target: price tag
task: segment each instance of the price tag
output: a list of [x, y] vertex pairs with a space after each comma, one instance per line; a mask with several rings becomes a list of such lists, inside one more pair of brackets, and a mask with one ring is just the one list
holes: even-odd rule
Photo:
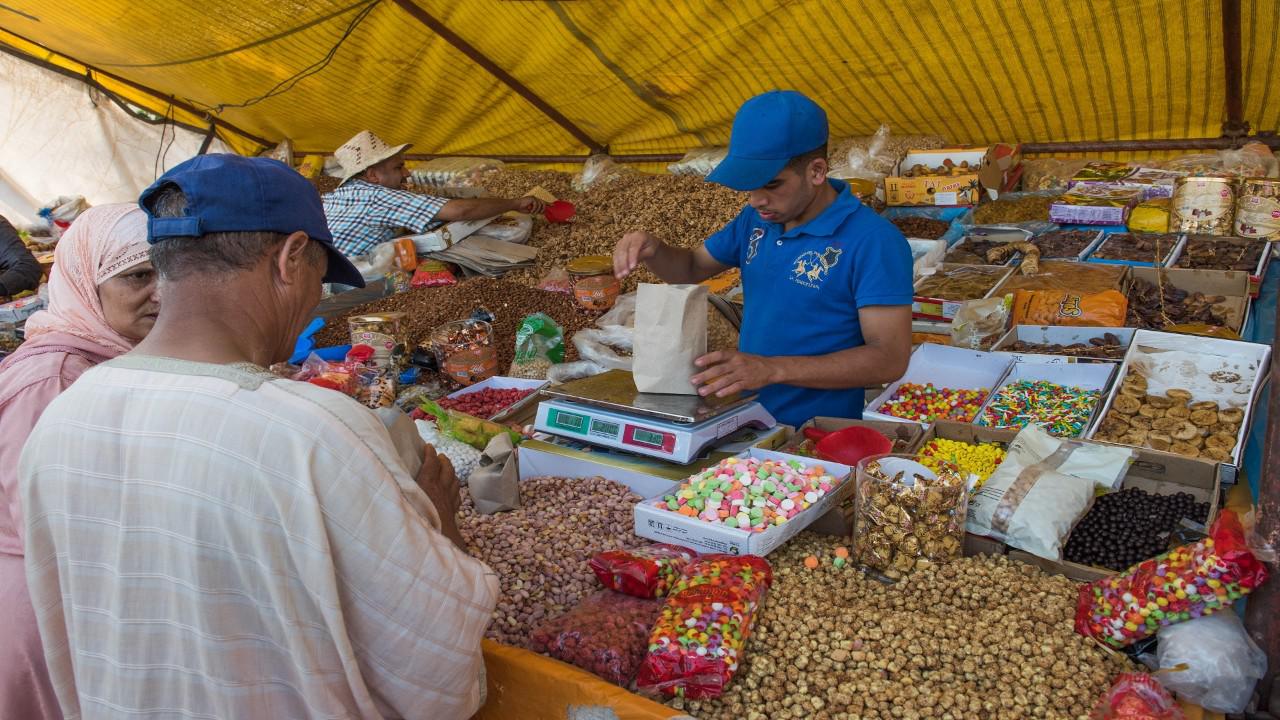
[[957, 192], [952, 192], [939, 192], [934, 195], [936, 205], [957, 205]]

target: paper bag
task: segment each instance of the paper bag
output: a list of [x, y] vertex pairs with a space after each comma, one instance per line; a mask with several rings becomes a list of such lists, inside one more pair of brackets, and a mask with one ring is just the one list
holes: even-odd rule
[[520, 498], [518, 480], [518, 464], [514, 444], [509, 434], [501, 433], [492, 438], [486, 447], [479, 462], [479, 466], [471, 475], [468, 481], [468, 489], [472, 497], [476, 512], [480, 514], [490, 514], [520, 508]]
[[698, 392], [689, 380], [698, 370], [693, 362], [707, 351], [708, 288], [701, 285], [641, 284], [637, 290], [633, 358], [633, 373], [637, 390], [644, 393], [654, 393], [694, 395]]

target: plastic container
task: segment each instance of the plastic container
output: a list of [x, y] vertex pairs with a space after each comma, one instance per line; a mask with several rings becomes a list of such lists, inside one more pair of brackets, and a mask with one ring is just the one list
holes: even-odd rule
[[469, 319], [451, 322], [437, 328], [431, 333], [428, 343], [437, 367], [455, 385], [468, 386], [494, 376], [497, 370], [496, 348], [492, 347], [492, 329], [490, 323], [480, 320]]
[[443, 373], [452, 383], [463, 386], [470, 386], [489, 379], [495, 376], [497, 372], [497, 358], [496, 349], [492, 346], [484, 346], [453, 352], [441, 365]]
[[968, 496], [965, 480], [955, 467], [945, 466], [937, 473], [926, 467], [913, 455], [878, 455], [862, 459], [856, 470], [854, 532], [853, 538], [855, 563], [874, 574], [895, 582], [918, 570], [960, 557], [963, 545]]
[[576, 207], [571, 203], [561, 200], [557, 200], [545, 206], [543, 213], [544, 217], [548, 222], [557, 223], [568, 223], [576, 214]]
[[611, 275], [596, 275], [579, 279], [574, 286], [574, 295], [577, 302], [583, 309], [594, 312], [602, 312], [610, 310], [616, 302], [621, 289], [620, 281]]
[[367, 345], [373, 348], [374, 352], [372, 360], [375, 367], [383, 368], [398, 365], [405, 352], [402, 329], [402, 322], [406, 316], [402, 311], [355, 316], [348, 319], [348, 328], [352, 345]]

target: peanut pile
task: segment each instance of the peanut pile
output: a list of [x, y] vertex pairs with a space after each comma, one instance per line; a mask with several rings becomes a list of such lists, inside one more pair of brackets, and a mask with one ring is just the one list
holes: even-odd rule
[[[803, 533], [769, 557], [776, 576], [746, 649], [746, 662], [721, 698], [709, 701], [672, 700], [670, 704], [700, 719], [773, 720], [789, 718], [870, 720], [1086, 718], [1094, 702], [1107, 689], [1114, 674], [1133, 669], [1122, 656], [1105, 651], [1072, 629], [1077, 593], [1072, 581], [1005, 558], [979, 557], [963, 558], [918, 572], [890, 587], [867, 580], [853, 568], [837, 569], [831, 559], [842, 539]], [[821, 559], [817, 569], [806, 569], [803, 560], [810, 555]]]
[[584, 596], [600, 588], [588, 564], [592, 555], [602, 551], [633, 547], [643, 542], [633, 532], [633, 506], [643, 499], [623, 485], [599, 477], [575, 479], [544, 477], [520, 481], [521, 508], [489, 515], [476, 514], [470, 494], [465, 489], [458, 524], [472, 556], [486, 563], [497, 574], [501, 587], [501, 596], [486, 636], [502, 643], [525, 648], [535, 626], [576, 606]]

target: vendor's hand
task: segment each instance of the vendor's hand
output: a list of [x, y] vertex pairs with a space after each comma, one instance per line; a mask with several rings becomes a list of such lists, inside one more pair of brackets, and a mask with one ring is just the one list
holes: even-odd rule
[[416, 482], [433, 504], [440, 518], [441, 532], [465, 550], [465, 545], [458, 530], [456, 518], [461, 506], [460, 485], [451, 462], [447, 456], [437, 453], [433, 446], [428, 444], [424, 452], [423, 464], [416, 477]]
[[626, 234], [616, 246], [613, 254], [614, 274], [618, 279], [623, 279], [633, 272], [640, 263], [654, 257], [662, 245], [662, 241], [646, 231], [633, 231]]
[[530, 214], [537, 214], [542, 213], [545, 208], [545, 204], [541, 199], [531, 196], [524, 196], [515, 201], [515, 210], [521, 213]]
[[734, 351], [716, 351], [698, 358], [694, 364], [704, 370], [690, 379], [702, 397], [713, 394], [717, 397], [725, 397], [744, 391], [755, 390], [774, 383], [774, 369], [770, 358]]

